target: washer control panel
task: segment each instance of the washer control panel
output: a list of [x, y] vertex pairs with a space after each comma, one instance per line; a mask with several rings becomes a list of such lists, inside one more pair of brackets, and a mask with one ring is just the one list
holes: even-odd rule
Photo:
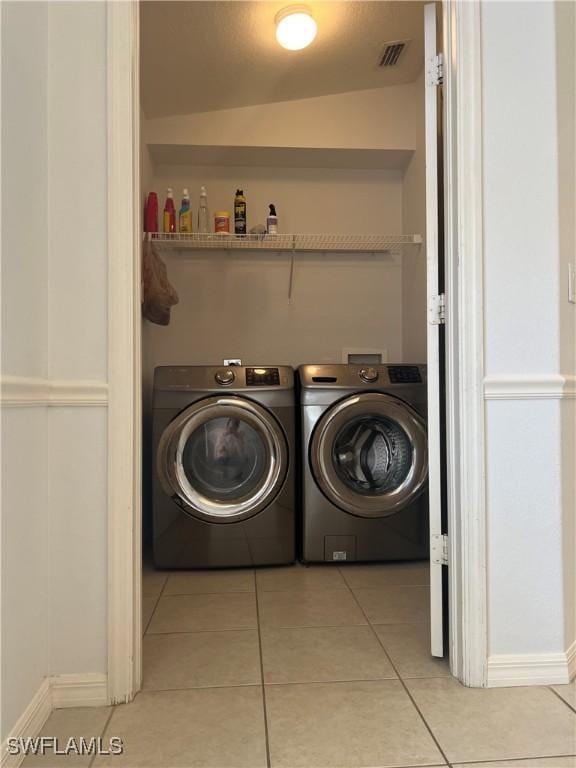
[[391, 366], [387, 366], [390, 383], [397, 384], [401, 384], [422, 383], [422, 377], [418, 366], [403, 365], [395, 366]]
[[280, 373], [278, 368], [247, 367], [246, 370], [246, 386], [280, 386]]

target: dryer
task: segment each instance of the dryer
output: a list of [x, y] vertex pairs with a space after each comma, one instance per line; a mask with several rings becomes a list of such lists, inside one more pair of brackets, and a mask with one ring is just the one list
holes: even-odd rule
[[428, 464], [426, 419], [427, 405], [426, 365], [390, 365], [372, 366], [346, 365], [307, 365], [299, 367], [302, 453], [302, 560], [310, 562], [335, 561], [385, 561], [427, 558], [429, 553], [428, 497], [427, 488]]
[[263, 367], [162, 366], [155, 369], [153, 399], [153, 443], [155, 464], [153, 474], [153, 552], [155, 564], [162, 568], [204, 568], [292, 563], [295, 556], [295, 394], [293, 369], [283, 366]]

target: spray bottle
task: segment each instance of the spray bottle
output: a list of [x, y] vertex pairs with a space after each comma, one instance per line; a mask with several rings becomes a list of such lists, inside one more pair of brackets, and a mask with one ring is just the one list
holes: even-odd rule
[[173, 192], [172, 188], [168, 188], [163, 214], [163, 233], [172, 233], [176, 232], [176, 214], [173, 197]]
[[183, 189], [183, 194], [180, 211], [179, 212], [179, 231], [182, 233], [192, 233], [192, 213], [190, 205], [190, 200], [188, 188]]
[[210, 233], [210, 224], [208, 206], [206, 186], [201, 186], [200, 199], [198, 213], [198, 233]]
[[278, 234], [278, 218], [274, 204], [269, 204], [269, 214], [266, 221], [266, 228], [268, 234]]

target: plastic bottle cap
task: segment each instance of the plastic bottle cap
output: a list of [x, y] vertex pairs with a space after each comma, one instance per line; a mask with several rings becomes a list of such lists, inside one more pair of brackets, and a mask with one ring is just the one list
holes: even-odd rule
[[185, 196], [185, 197], [189, 195], [189, 192], [187, 188], [184, 188], [183, 191], [183, 196]]
[[168, 197], [172, 197], [173, 195], [173, 189], [171, 188], [167, 188], [167, 195]]
[[206, 190], [205, 186], [201, 186], [201, 196], [206, 196]]

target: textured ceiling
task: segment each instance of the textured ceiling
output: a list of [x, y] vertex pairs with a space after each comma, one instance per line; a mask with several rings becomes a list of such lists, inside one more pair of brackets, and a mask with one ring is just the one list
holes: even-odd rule
[[[285, 51], [275, 41], [274, 18], [278, 10], [293, 3], [273, 0], [213, 0], [209, 2], [190, 0], [145, 0], [141, 5], [142, 106], [148, 118], [215, 110], [331, 94], [410, 82], [418, 76], [423, 64], [423, 3], [407, 0], [393, 2], [360, 0], [308, 2], [318, 23], [318, 35], [313, 44], [303, 51]], [[377, 68], [384, 42], [411, 39], [398, 65], [388, 70]]]

